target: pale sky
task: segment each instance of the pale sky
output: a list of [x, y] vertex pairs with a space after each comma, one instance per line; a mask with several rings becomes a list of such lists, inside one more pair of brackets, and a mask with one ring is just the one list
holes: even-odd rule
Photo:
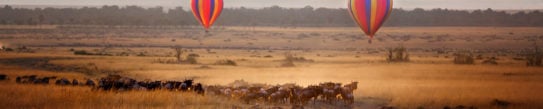
[[[394, 8], [401, 8], [410, 9], [418, 7], [428, 9], [437, 8], [460, 9], [484, 9], [488, 8], [499, 9], [543, 9], [543, 0], [394, 0]], [[152, 6], [174, 7], [179, 6], [188, 7], [191, 0], [0, 0], [0, 5], [65, 5], [90, 6], [113, 5], [129, 5]], [[303, 7], [309, 5], [316, 7], [341, 8], [346, 8], [346, 0], [225, 0], [225, 7], [239, 7], [258, 8], [276, 5], [283, 7]]]

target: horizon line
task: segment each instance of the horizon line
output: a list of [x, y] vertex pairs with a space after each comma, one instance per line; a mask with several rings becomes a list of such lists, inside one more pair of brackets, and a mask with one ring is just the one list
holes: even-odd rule
[[[11, 7], [18, 8], [32, 9], [39, 8], [59, 8], [75, 7], [79, 8], [88, 7], [93, 7], [114, 6], [124, 7], [131, 6], [138, 6], [146, 8], [150, 8], [161, 7], [167, 9], [173, 9], [178, 7], [187, 8], [187, 9], [190, 7], [178, 6], [180, 5], [175, 6], [171, 5], [171, 6], [151, 5], [115, 5], [117, 4], [110, 5], [106, 4], [104, 5], [47, 5], [49, 4], [42, 5], [22, 4], [0, 4], [0, 6], [4, 7], [5, 6], [13, 6]], [[527, 8], [529, 9], [517, 8], [513, 9], [509, 8], [460, 8], [462, 9], [456, 8], [442, 8], [438, 7], [434, 8], [426, 8], [418, 7], [414, 8], [394, 7], [394, 9], [400, 9], [411, 10], [419, 8], [422, 9], [427, 10], [438, 9], [459, 10], [487, 10], [485, 9], [500, 10], [524, 11], [529, 10], [527, 11], [534, 10], [543, 10], [543, 8]], [[293, 7], [274, 5], [270, 5], [272, 6], [256, 7], [247, 7], [243, 6], [231, 7], [224, 7], [228, 9], [237, 8], [238, 8], [259, 9], [267, 8], [277, 6], [283, 8], [303, 8], [309, 6], [313, 8], [317, 8], [338, 9], [345, 9], [347, 8], [321, 7], [317, 7], [309, 5], [308, 5], [301, 7]], [[22, 6], [30, 6], [28, 7], [20, 7]], [[31, 6], [36, 6], [34, 7], [29, 7]], [[18, 7], [14, 7], [15, 6], [20, 6]]]

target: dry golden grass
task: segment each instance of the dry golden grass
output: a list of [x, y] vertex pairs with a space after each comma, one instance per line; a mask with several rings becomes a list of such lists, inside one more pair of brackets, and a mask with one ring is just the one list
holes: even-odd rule
[[190, 109], [213, 108], [220, 108], [236, 106], [236, 102], [232, 101], [231, 102], [216, 98], [217, 97], [202, 96], [191, 93], [174, 92], [166, 91], [148, 91], [110, 92], [91, 91], [89, 87], [73, 86], [38, 85], [18, 84], [12, 84], [0, 83], [0, 97], [2, 97], [0, 105], [4, 108], [84, 108], [88, 109], [105, 108], [168, 108], [172, 109], [185, 108]]
[[[69, 56], [77, 59], [61, 60], [54, 60], [50, 62], [59, 65], [87, 65], [87, 63], [95, 63], [99, 69], [112, 69], [124, 71], [123, 75], [125, 75], [139, 79], [168, 80], [179, 80], [196, 77], [198, 82], [202, 82], [206, 84], [217, 84], [224, 85], [233, 81], [241, 79], [253, 83], [279, 84], [288, 83], [296, 83], [302, 85], [307, 85], [330, 81], [347, 83], [353, 81], [360, 81], [359, 88], [355, 93], [358, 103], [370, 102], [374, 100], [379, 100], [374, 105], [381, 105], [385, 102], [392, 106], [403, 108], [414, 108], [418, 107], [437, 108], [460, 105], [469, 106], [475, 106], [481, 108], [496, 108], [491, 105], [491, 101], [495, 99], [504, 100], [514, 104], [510, 107], [523, 109], [532, 108], [542, 108], [543, 95], [538, 91], [543, 90], [542, 77], [543, 68], [533, 67], [526, 67], [517, 62], [499, 65], [455, 65], [445, 59], [418, 58], [412, 59], [420, 62], [404, 63], [385, 63], [379, 60], [384, 58], [377, 56], [367, 56], [361, 59], [348, 56], [332, 57], [320, 57], [308, 56], [317, 62], [310, 63], [296, 63], [298, 67], [290, 68], [278, 67], [281, 56], [275, 54], [273, 58], [247, 58], [243, 61], [236, 61], [240, 66], [223, 66], [209, 65], [211, 69], [199, 69], [199, 65], [162, 64], [152, 62], [153, 57], [107, 57]], [[52, 98], [47, 96], [43, 97], [44, 101], [54, 100], [79, 101], [68, 105], [87, 107], [93, 105], [107, 107], [113, 106], [97, 99], [107, 100], [111, 102], [121, 102], [114, 96], [119, 96], [128, 101], [122, 101], [121, 107], [147, 107], [156, 105], [161, 108], [182, 105], [175, 101], [168, 101], [174, 99], [194, 99], [169, 97], [177, 93], [163, 92], [91, 93], [88, 88], [79, 88], [48, 86], [38, 86], [28, 89], [26, 85], [6, 85], [2, 88], [18, 87], [16, 91], [10, 90], [6, 93], [26, 94], [24, 93], [43, 94], [40, 90], [50, 91], [45, 94], [60, 91], [73, 91], [73, 95], [65, 95], [74, 97], [78, 93], [88, 93], [92, 96], [100, 96], [93, 98], [95, 101], [79, 98]], [[54, 73], [36, 70], [28, 71], [15, 67], [8, 67], [0, 72], [6, 72], [10, 75], [35, 74], [71, 76], [73, 78], [84, 78], [89, 76], [73, 73]], [[210, 64], [216, 60], [225, 59], [203, 54], [201, 64]], [[200, 108], [201, 105], [224, 106], [228, 105], [211, 105], [224, 103], [220, 101], [204, 101], [203, 104], [193, 105], [189, 104], [185, 106]], [[138, 105], [149, 100], [167, 100], [147, 105]], [[22, 104], [30, 105], [43, 103], [32, 100]], [[244, 56], [231, 56], [226, 59], [238, 59]], [[19, 56], [26, 57], [31, 54], [16, 54]], [[432, 64], [428, 61], [443, 62], [436, 64]], [[33, 96], [21, 96], [27, 100]], [[4, 96], [22, 97], [11, 94]], [[206, 96], [197, 99], [211, 99]], [[8, 54], [3, 54], [3, 56], [15, 56]], [[129, 97], [135, 95], [139, 96], [134, 98]], [[154, 97], [154, 95], [166, 97]], [[228, 102], [227, 104], [237, 104]]]

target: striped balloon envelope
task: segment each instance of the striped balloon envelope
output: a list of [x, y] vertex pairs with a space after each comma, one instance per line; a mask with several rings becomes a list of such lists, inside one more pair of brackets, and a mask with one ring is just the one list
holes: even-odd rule
[[348, 8], [350, 13], [353, 18], [364, 32], [370, 37], [370, 42], [371, 44], [371, 40], [382, 25], [389, 16], [392, 10], [393, 4], [393, 0], [349, 0], [348, 3]]
[[192, 0], [191, 3], [192, 10], [193, 14], [195, 17], [205, 29], [207, 33], [207, 31], [215, 22], [220, 15], [223, 9], [223, 0]]

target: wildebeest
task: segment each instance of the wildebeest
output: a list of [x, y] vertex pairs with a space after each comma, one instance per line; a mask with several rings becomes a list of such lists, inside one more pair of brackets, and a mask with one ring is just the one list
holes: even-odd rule
[[161, 88], [162, 87], [161, 84], [163, 82], [159, 81], [150, 82], [148, 81], [141, 81], [137, 82], [131, 87], [136, 89], [139, 90], [156, 90]]
[[87, 86], [95, 86], [95, 84], [93, 80], [89, 79], [88, 78], [85, 84]]
[[22, 78], [27, 78], [32, 80], [36, 78], [38, 76], [36, 75], [25, 75], [27, 76], [22, 76]]
[[193, 80], [190, 79], [188, 80], [183, 81], [183, 83], [181, 83], [181, 88], [180, 86], [181, 91], [185, 91], [192, 90], [189, 88], [193, 87]]
[[201, 83], [197, 83], [194, 88], [194, 91], [198, 94], [199, 94], [203, 95], [205, 92], [205, 91], [202, 84]]
[[130, 78], [124, 77], [119, 76], [121, 75], [108, 75], [107, 77], [101, 78], [98, 82], [98, 87], [95, 88], [105, 90], [107, 90], [105, 91], [113, 89], [118, 90], [131, 90], [133, 86], [137, 83], [136, 80]]
[[33, 83], [36, 84], [49, 84], [49, 79], [50, 81], [51, 77], [44, 77], [42, 78], [37, 78], [33, 80]]
[[195, 85], [192, 84], [194, 84], [194, 80], [190, 79], [182, 81], [166, 81], [164, 82], [160, 81], [156, 81], [150, 82], [149, 80], [143, 81], [138, 81], [134, 79], [120, 76], [118, 75], [109, 75], [106, 77], [100, 78], [98, 81], [98, 86], [93, 89], [104, 90], [151, 90], [166, 89], [172, 91], [193, 91], [198, 93], [199, 94], [204, 94], [205, 90], [203, 85], [199, 83]]
[[101, 78], [98, 82], [98, 87], [95, 88], [98, 89], [107, 90], [105, 91], [112, 89], [113, 85], [113, 82], [108, 80], [105, 78]]
[[347, 104], [353, 104], [354, 102], [354, 96], [353, 91], [357, 89], [358, 82], [353, 82], [349, 84], [348, 84], [341, 88], [341, 92], [340, 95], [342, 100]]
[[79, 85], [79, 81], [77, 79], [73, 79], [72, 81], [72, 85], [77, 86], [75, 85]]
[[16, 83], [21, 83], [22, 82], [22, 78], [20, 77], [16, 77]]
[[225, 88], [225, 87], [217, 85], [212, 85], [214, 86], [208, 86], [204, 89], [206, 89], [206, 95], [211, 95], [209, 94], [214, 95], [223, 95], [222, 90], [226, 89]]
[[293, 97], [292, 102], [295, 104], [305, 105], [307, 102], [313, 99], [313, 103], [315, 103], [319, 96], [322, 95], [323, 89], [321, 86], [309, 86], [305, 88], [299, 88], [292, 90]]
[[262, 99], [267, 100], [269, 93], [264, 90], [265, 89], [260, 88], [260, 90], [255, 92], [253, 91], [249, 91], [250, 93], [245, 94], [247, 95], [242, 96], [242, 98], [245, 102], [245, 103], [249, 104], [251, 100], [252, 101]]
[[348, 89], [356, 90], [357, 88], [358, 82], [356, 81], [354, 82], [353, 82], [349, 84], [344, 85], [345, 88], [350, 88]]
[[8, 76], [4, 74], [0, 74], [0, 80], [7, 80], [8, 78]]
[[270, 94], [269, 99], [271, 102], [280, 103], [286, 103], [290, 95], [290, 94], [289, 90], [285, 90], [287, 89], [283, 90], [279, 90], [275, 92]]
[[164, 89], [171, 90], [179, 90], [177, 89], [181, 90], [181, 87], [183, 83], [178, 81], [167, 81], [163, 83], [162, 86]]
[[49, 84], [49, 81], [52, 79], [56, 79], [56, 76], [42, 77], [41, 78], [36, 75], [28, 75], [24, 76], [17, 76], [16, 79], [16, 83], [24, 83], [41, 84]]
[[301, 90], [298, 96], [299, 96], [300, 101], [303, 105], [304, 104], [312, 99], [313, 99], [313, 103], [315, 103], [318, 98], [323, 92], [323, 88], [320, 86], [308, 86], [308, 87]]
[[16, 82], [19, 83], [34, 83], [36, 79], [37, 75], [25, 75], [27, 76], [23, 76], [19, 77], [19, 75], [16, 79]]
[[325, 82], [327, 83], [322, 83], [318, 85], [323, 88], [322, 97], [329, 103], [334, 104], [336, 102], [337, 98], [337, 96], [341, 94], [342, 91], [341, 87], [341, 83]]
[[63, 78], [56, 80], [55, 84], [58, 85], [70, 85], [71, 83], [68, 79], [64, 78]]

